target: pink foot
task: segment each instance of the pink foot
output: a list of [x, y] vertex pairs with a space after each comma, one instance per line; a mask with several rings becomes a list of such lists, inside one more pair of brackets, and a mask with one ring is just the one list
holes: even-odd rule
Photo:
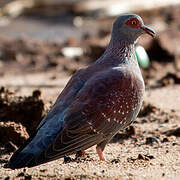
[[103, 153], [101, 148], [97, 146], [96, 149], [98, 155], [100, 160], [103, 161], [105, 161], [105, 157], [104, 159]]
[[85, 157], [86, 155], [86, 154], [85, 150], [82, 150], [82, 157]]

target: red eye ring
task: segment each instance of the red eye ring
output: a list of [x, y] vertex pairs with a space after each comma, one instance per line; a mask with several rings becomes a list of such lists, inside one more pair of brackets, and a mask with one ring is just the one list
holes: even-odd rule
[[132, 19], [128, 19], [125, 23], [125, 24], [134, 28], [140, 28], [141, 24], [138, 19], [134, 18], [130, 18]]

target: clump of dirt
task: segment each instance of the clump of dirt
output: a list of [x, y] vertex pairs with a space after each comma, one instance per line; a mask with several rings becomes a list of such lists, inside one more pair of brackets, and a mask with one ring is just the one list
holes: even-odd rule
[[155, 156], [151, 155], [145, 154], [147, 155], [142, 154], [138, 154], [138, 157], [136, 158], [128, 158], [128, 162], [133, 162], [139, 160], [143, 160], [148, 161], [155, 158], [153, 157]]
[[176, 84], [180, 84], [180, 76], [179, 78], [178, 74], [170, 73], [168, 73], [158, 81], [163, 85], [161, 86], [166, 86]]
[[174, 58], [173, 53], [169, 51], [170, 50], [162, 45], [165, 45], [161, 43], [161, 35], [160, 37], [153, 40], [149, 46], [150, 46], [147, 50], [147, 52], [150, 58], [151, 59], [161, 62], [170, 62], [174, 60]]
[[147, 137], [146, 140], [145, 144], [149, 145], [153, 145], [153, 143], [158, 143], [158, 140], [154, 137]]
[[156, 111], [157, 109], [155, 106], [146, 102], [143, 102], [143, 105], [142, 105], [140, 113], [139, 112], [138, 117], [144, 117]]
[[25, 171], [20, 173], [15, 177], [18, 178], [22, 177], [23, 179], [30, 180], [32, 179], [32, 176], [28, 174], [25, 172]]
[[153, 122], [162, 123], [168, 123], [170, 119], [173, 119], [177, 117], [175, 116], [174, 112], [166, 112], [159, 108], [149, 103], [145, 102], [144, 101], [140, 112], [138, 115], [138, 120], [134, 122], [136, 123], [140, 123], [138, 122], [143, 123]]
[[32, 134], [40, 122], [44, 115], [44, 103], [42, 99], [40, 99], [40, 94], [42, 93], [38, 90], [34, 91], [31, 96], [25, 97], [17, 96], [12, 92], [11, 92], [3, 87], [0, 90], [0, 136], [4, 138], [0, 138], [0, 144], [6, 144], [10, 142], [12, 142], [14, 145], [19, 146], [23, 144], [25, 140], [26, 139]]
[[[57, 68], [57, 70], [60, 70], [73, 72], [80, 68], [81, 68], [75, 58], [73, 58], [65, 57], [62, 53], [62, 47], [66, 47], [66, 44], [67, 42], [63, 44], [58, 43], [44, 42], [34, 40], [26, 39], [9, 39], [1, 37], [0, 38], [0, 56], [1, 64], [5, 69], [1, 71], [5, 71], [7, 63], [8, 65], [8, 69], [12, 71], [16, 70], [17, 71], [23, 72], [23, 70], [26, 70], [26, 72], [39, 71], [45, 71], [49, 70], [53, 68]], [[68, 45], [70, 46], [72, 44], [67, 44]]]
[[25, 127], [26, 127], [28, 134], [32, 134], [34, 131], [34, 130], [40, 122], [44, 114], [44, 103], [42, 99], [40, 99], [40, 94], [41, 94], [39, 90], [34, 91], [32, 95], [27, 97], [15, 96], [15, 94], [2, 87], [0, 90], [0, 122], [9, 122], [7, 121], [13, 122], [20, 123]]
[[118, 143], [123, 143], [123, 141], [127, 139], [136, 135], [135, 129], [134, 126], [131, 126], [127, 127], [124, 131], [120, 131], [115, 135], [111, 141], [111, 143], [120, 142]]
[[180, 49], [178, 48], [180, 39], [180, 33], [178, 27], [180, 24], [178, 21], [175, 28], [171, 28], [171, 25], [168, 25], [168, 28], [165, 29], [157, 34], [156, 38], [152, 39], [150, 39], [146, 37], [142, 37], [140, 40], [140, 44], [145, 47], [146, 50], [151, 60], [160, 62], [164, 63], [165, 62], [174, 62], [175, 60], [180, 58]]
[[173, 136], [180, 137], [180, 127], [177, 128], [173, 129], [172, 129], [165, 132], [163, 133], [166, 134], [168, 136]]
[[26, 130], [26, 129], [21, 123], [17, 123], [8, 121], [9, 122], [0, 122], [0, 137], [3, 137], [0, 140], [0, 145], [1, 147], [5, 147], [6, 151], [5, 153], [8, 152], [14, 151], [14, 150], [25, 142], [25, 141], [29, 136], [29, 135]]

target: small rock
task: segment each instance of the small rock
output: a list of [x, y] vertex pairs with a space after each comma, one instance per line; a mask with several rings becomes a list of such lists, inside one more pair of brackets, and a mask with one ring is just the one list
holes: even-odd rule
[[152, 155], [147, 155], [139, 154], [137, 159], [140, 160], [147, 160], [154, 159], [154, 156]]
[[33, 97], [35, 98], [39, 98], [41, 95], [41, 91], [39, 90], [34, 90], [32, 94]]
[[138, 154], [138, 157], [136, 158], [128, 158], [127, 161], [129, 162], [133, 162], [137, 160], [144, 160], [149, 161], [150, 159], [154, 159], [154, 156], [152, 155], [148, 155]]
[[70, 177], [66, 177], [65, 180], [74, 180], [74, 179]]
[[45, 171], [46, 173], [47, 169], [40, 169], [40, 172], [44, 173]]
[[148, 144], [152, 145], [154, 142], [158, 143], [158, 142], [157, 138], [151, 137], [147, 137], [146, 140], [145, 144], [147, 144], [148, 146]]
[[163, 138], [162, 142], [161, 140], [162, 143], [169, 142], [169, 139], [167, 138]]
[[170, 121], [167, 119], [163, 121], [165, 122], [163, 123], [168, 123]]
[[20, 172], [17, 176], [17, 177], [21, 177], [26, 175], [22, 172]]
[[25, 178], [23, 179], [27, 180], [31, 180], [32, 178], [32, 176], [30, 175], [25, 175]]
[[180, 127], [177, 127], [179, 128], [169, 130], [163, 133], [166, 134], [168, 136], [173, 136], [171, 135], [178, 137], [180, 137]]
[[143, 124], [148, 122], [146, 119], [142, 119], [141, 122]]
[[158, 81], [163, 85], [161, 86], [165, 86], [175, 84], [180, 84], [180, 76], [179, 78], [177, 74], [169, 73], [168, 73]]
[[146, 157], [144, 155], [140, 154], [139, 154], [137, 158], [139, 160], [146, 160]]
[[114, 159], [110, 162], [113, 163], [120, 163], [120, 159]]
[[156, 107], [151, 104], [150, 104], [146, 102], [144, 102], [141, 109], [140, 114], [139, 112], [138, 117], [144, 117], [150, 114], [151, 113], [156, 111], [158, 109]]
[[64, 156], [64, 163], [69, 163], [74, 161], [74, 159], [68, 156]]
[[3, 179], [5, 180], [9, 180], [11, 178], [8, 176]]
[[112, 142], [120, 142], [131, 137], [136, 134], [135, 129], [133, 126], [130, 126], [123, 131], [124, 132], [120, 131], [115, 135], [111, 141]]

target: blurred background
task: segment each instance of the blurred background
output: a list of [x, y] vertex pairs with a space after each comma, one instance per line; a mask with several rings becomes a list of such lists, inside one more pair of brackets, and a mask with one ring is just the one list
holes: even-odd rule
[[[141, 16], [144, 21], [144, 23], [156, 31], [157, 35], [154, 39], [148, 36], [141, 37], [137, 46], [142, 46], [141, 50], [136, 52], [146, 85], [145, 105], [141, 117], [146, 117], [149, 112], [154, 112], [158, 111], [156, 119], [163, 117], [163, 122], [167, 119], [169, 129], [178, 127], [180, 111], [180, 0], [140, 0], [71, 0], [0, 0], [0, 124], [0, 136], [7, 137], [0, 140], [0, 144], [3, 154], [14, 151], [34, 130], [42, 118], [66, 84], [72, 74], [78, 70], [91, 64], [103, 53], [109, 41], [113, 21], [120, 15], [126, 13], [135, 13]], [[162, 111], [170, 112], [171, 117], [177, 116], [171, 123], [169, 116], [162, 116]], [[148, 56], [144, 58], [143, 53], [143, 47]], [[176, 131], [180, 137], [180, 128]], [[163, 127], [161, 122], [159, 128]]]
[[[78, 0], [0, 0], [0, 85], [16, 90], [21, 95], [27, 94], [35, 88], [40, 88], [46, 91], [48, 87], [53, 94], [55, 91], [51, 88], [57, 88], [59, 93], [60, 88], [64, 87], [67, 81], [67, 77], [72, 74], [77, 70], [94, 62], [104, 51], [109, 41], [113, 21], [119, 15], [125, 13], [137, 13], [143, 18], [144, 22], [156, 31], [157, 35], [155, 39], [144, 35], [140, 40], [138, 44], [145, 48], [149, 57], [143, 58], [143, 52], [138, 51], [137, 56], [142, 69], [146, 84], [146, 88], [154, 88], [167, 86], [170, 84], [179, 84], [180, 81], [178, 72], [180, 68], [180, 20], [179, 16], [180, 12], [180, 0], [152, 0], [148, 1], [114, 0], [90, 0], [86, 1]], [[53, 100], [48, 95], [49, 99]]]
[[[146, 68], [144, 74], [147, 86], [163, 86], [174, 83], [179, 83], [179, 77], [177, 72], [180, 68], [179, 62], [180, 56], [180, 20], [179, 16], [180, 12], [180, 2], [176, 0], [169, 1], [169, 0], [132, 1], [128, 0], [90, 0], [86, 1], [78, 0], [1, 0], [0, 5], [0, 83], [7, 87], [19, 88], [28, 86], [28, 90], [31, 88], [45, 86], [60, 86], [53, 82], [60, 72], [65, 72], [69, 75], [73, 73], [80, 68], [86, 66], [96, 60], [104, 51], [109, 41], [113, 21], [119, 15], [125, 13], [136, 13], [143, 17], [144, 23], [151, 27], [158, 33], [155, 39], [145, 36], [141, 38], [139, 44], [145, 48], [149, 58], [147, 59], [141, 59], [141, 53], [136, 55], [142, 68]], [[27, 77], [20, 74], [22, 73], [28, 74], [34, 72], [38, 73], [44, 71], [51, 71], [52, 69], [55, 74], [51, 73], [53, 77], [50, 82], [39, 79], [26, 80], [20, 79]], [[20, 75], [19, 79], [6, 79], [6, 74], [10, 75], [10, 73], [17, 73], [16, 76]], [[147, 63], [150, 58], [151, 62]]]

